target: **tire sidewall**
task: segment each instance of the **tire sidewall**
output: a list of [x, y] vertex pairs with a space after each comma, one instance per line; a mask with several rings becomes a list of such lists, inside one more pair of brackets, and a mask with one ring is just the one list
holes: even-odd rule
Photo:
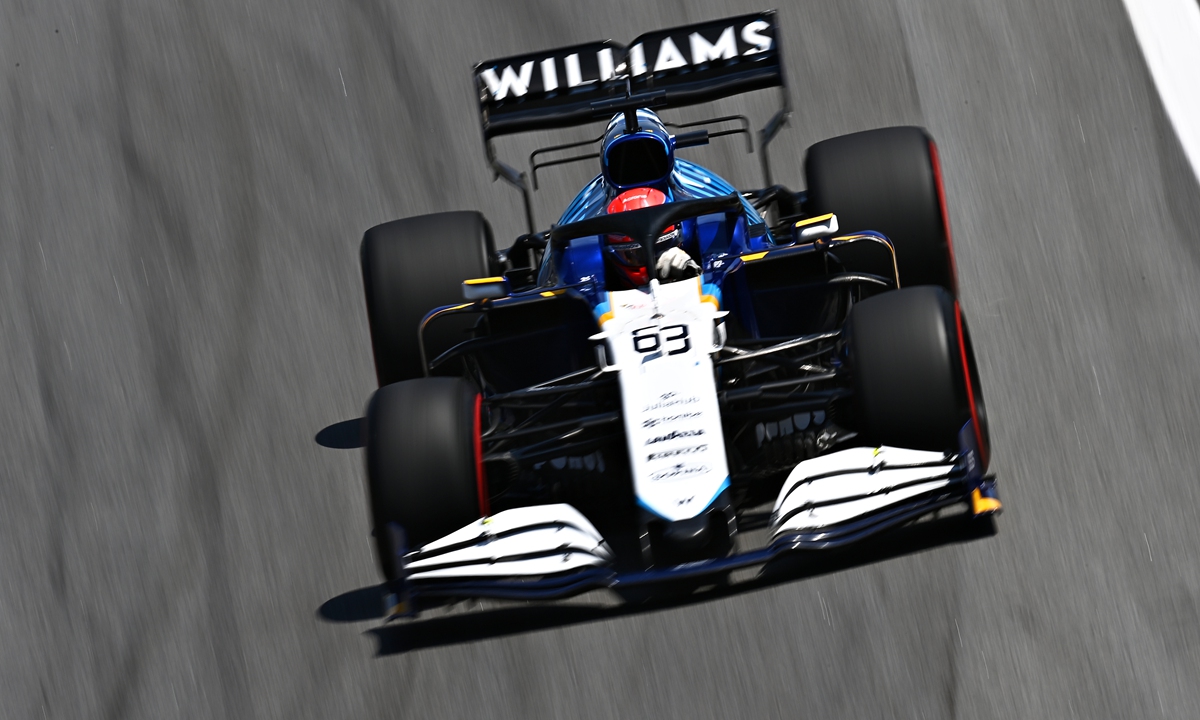
[[[957, 287], [944, 196], [935, 145], [927, 133], [920, 127], [887, 127], [828, 139], [810, 146], [804, 160], [809, 214], [836, 213], [842, 233], [871, 230], [884, 234], [894, 245], [901, 287], [935, 284], [955, 295]], [[839, 255], [849, 268], [890, 277], [894, 276], [889, 256], [874, 247], [859, 245], [839, 249]]]
[[[402, 219], [373, 227], [364, 234], [360, 250], [360, 257], [373, 353], [379, 386], [425, 376], [418, 340], [422, 320], [433, 308], [462, 302], [462, 280], [486, 276], [491, 273], [494, 244], [490, 227], [482, 215], [476, 212], [448, 212]], [[433, 322], [426, 335], [428, 361], [463, 338], [466, 319]]]
[[854, 378], [856, 418], [860, 433], [869, 443], [926, 450], [958, 450], [958, 433], [972, 416], [964, 372], [963, 349], [957, 330], [955, 300], [938, 286], [922, 286], [883, 293], [854, 305], [847, 323], [848, 355]]

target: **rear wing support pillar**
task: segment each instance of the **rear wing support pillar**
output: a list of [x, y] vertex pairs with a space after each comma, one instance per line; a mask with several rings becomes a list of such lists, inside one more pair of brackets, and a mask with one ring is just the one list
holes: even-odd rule
[[491, 138], [484, 140], [486, 158], [494, 174], [493, 179], [500, 178], [520, 191], [522, 195], [528, 233], [536, 233], [537, 229], [535, 223], [532, 205], [532, 198], [527, 174], [516, 169], [497, 159]]
[[760, 159], [763, 176], [763, 188], [770, 188], [773, 184], [768, 147], [779, 131], [786, 125], [791, 113], [790, 100], [786, 85], [782, 85], [780, 90], [781, 106], [776, 113], [759, 132]]

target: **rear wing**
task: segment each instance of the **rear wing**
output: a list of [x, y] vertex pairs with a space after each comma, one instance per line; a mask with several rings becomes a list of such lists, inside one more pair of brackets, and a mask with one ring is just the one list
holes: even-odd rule
[[780, 87], [781, 108], [760, 132], [760, 153], [766, 186], [771, 184], [766, 148], [785, 122], [790, 112], [774, 10], [647, 33], [625, 46], [609, 40], [482, 62], [474, 67], [485, 153], [495, 173], [522, 191], [531, 232], [535, 232], [527, 176], [495, 158], [494, 137], [531, 131], [581, 126], [634, 107], [665, 109], [695, 105], [751, 91]]

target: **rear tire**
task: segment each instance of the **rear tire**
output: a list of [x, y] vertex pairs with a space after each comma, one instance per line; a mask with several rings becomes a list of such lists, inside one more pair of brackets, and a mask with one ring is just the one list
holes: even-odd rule
[[[418, 342], [419, 324], [426, 314], [436, 307], [461, 302], [461, 284], [463, 280], [488, 276], [494, 247], [490, 226], [480, 213], [463, 211], [434, 214], [398, 220], [373, 227], [364, 234], [361, 246], [361, 262], [373, 351], [380, 386], [424, 376]], [[470, 325], [459, 319], [448, 319], [431, 325], [426, 336], [428, 361], [463, 340]]]
[[[827, 139], [808, 148], [805, 162], [809, 214], [836, 213], [841, 232], [872, 230], [882, 233], [894, 243], [901, 286], [938, 285], [956, 294], [956, 281], [936, 149], [932, 139], [919, 127], [889, 127]], [[888, 253], [865, 244], [838, 249], [837, 253], [848, 268], [893, 278], [895, 274]]]
[[382, 572], [389, 581], [399, 576], [397, 553], [389, 523], [394, 523], [403, 529], [408, 549], [415, 549], [463, 527], [482, 516], [481, 505], [487, 501], [478, 441], [480, 404], [478, 393], [467, 381], [457, 378], [423, 378], [388, 385], [374, 393], [366, 412], [366, 464], [375, 542]]
[[856, 304], [852, 309], [846, 327], [854, 386], [858, 429], [864, 439], [873, 444], [936, 451], [958, 451], [960, 431], [967, 422], [972, 420], [981, 463], [986, 470], [989, 441], [987, 419], [972, 349], [956, 300], [941, 287], [924, 286], [883, 293]]

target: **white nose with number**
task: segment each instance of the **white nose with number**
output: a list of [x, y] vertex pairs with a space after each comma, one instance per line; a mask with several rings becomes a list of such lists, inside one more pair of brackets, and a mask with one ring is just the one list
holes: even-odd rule
[[730, 483], [711, 355], [719, 349], [714, 324], [721, 315], [713, 299], [703, 296], [699, 277], [664, 285], [652, 280], [650, 292], [634, 290], [609, 293], [609, 311], [602, 319], [602, 333], [596, 338], [606, 340], [609, 369], [619, 372], [626, 435], [635, 492], [640, 506], [669, 521], [688, 519], [702, 513]]

